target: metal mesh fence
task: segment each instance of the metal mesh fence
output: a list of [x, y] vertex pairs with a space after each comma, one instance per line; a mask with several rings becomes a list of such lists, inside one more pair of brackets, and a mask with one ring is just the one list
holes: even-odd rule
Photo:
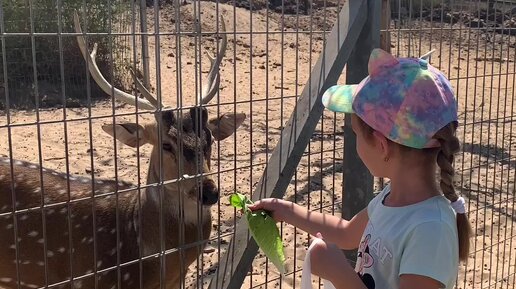
[[512, 130], [515, 87], [516, 32], [514, 24], [516, 8], [514, 1], [390, 1], [392, 21], [389, 27], [393, 53], [402, 56], [418, 56], [436, 48], [430, 62], [447, 74], [456, 90], [460, 113], [458, 136], [461, 142], [462, 149], [456, 158], [456, 187], [467, 200], [468, 215], [474, 231], [470, 258], [460, 269], [457, 288], [513, 288], [515, 267], [513, 234], [514, 218], [514, 170], [512, 152], [514, 146]]
[[[289, 116], [295, 112], [295, 105], [344, 2], [339, 0], [287, 1], [241, 1], [221, 2], [145, 1], [149, 59], [150, 91], [165, 105], [171, 107], [181, 124], [202, 91], [210, 65], [207, 53], [216, 54], [224, 32], [228, 38], [227, 50], [220, 66], [220, 89], [207, 107], [210, 118], [221, 119], [228, 113], [246, 113], [246, 120], [225, 139], [215, 141], [207, 158], [211, 158], [211, 170], [199, 173], [202, 177], [212, 179], [221, 194], [218, 202], [210, 207], [211, 219], [209, 237], [197, 222], [209, 215], [199, 204], [189, 206], [188, 192], [176, 191], [180, 186], [206, 191], [206, 185], [188, 183], [192, 162], [174, 161], [158, 149], [168, 132], [159, 128], [148, 144], [129, 148], [106, 134], [105, 125], [132, 123], [127, 129], [155, 121], [153, 114], [116, 101], [91, 101], [99, 92], [85, 66], [74, 68], [82, 60], [71, 25], [66, 27], [50, 20], [50, 31], [36, 31], [26, 27], [19, 31], [7, 31], [6, 16], [3, 20], [2, 44], [16, 37], [28, 45], [8, 52], [28, 55], [22, 63], [3, 49], [2, 80], [8, 84], [4, 99], [24, 98], [43, 100], [47, 90], [54, 91], [57, 100], [85, 87], [86, 106], [31, 110], [4, 109], [0, 116], [0, 156], [25, 161], [70, 175], [58, 190], [67, 198], [53, 200], [46, 186], [54, 182], [49, 172], [37, 168], [34, 190], [44, 203], [19, 204], [10, 197], [8, 205], [0, 206], [0, 223], [13, 238], [17, 278], [0, 276], [0, 285], [22, 288], [56, 287], [65, 288], [144, 288], [147, 283], [163, 287], [175, 282], [182, 288], [207, 288], [232, 236], [239, 214], [229, 203], [228, 196], [235, 191], [248, 195], [253, 193]], [[468, 215], [476, 233], [470, 260], [461, 269], [457, 285], [461, 288], [514, 287], [513, 200], [515, 175], [511, 156], [513, 104], [516, 67], [515, 4], [510, 2], [406, 1], [391, 0], [388, 32], [391, 52], [398, 56], [418, 56], [436, 48], [430, 62], [445, 72], [456, 88], [460, 111], [462, 151], [456, 159], [457, 186], [468, 201]], [[316, 210], [339, 215], [342, 210], [344, 140], [342, 131], [343, 117], [325, 111], [303, 154], [285, 195], [286, 199]], [[105, 31], [86, 31], [89, 51], [93, 42], [106, 41], [121, 49], [108, 50], [106, 63], [121, 61], [122, 65], [101, 67], [104, 76], [118, 75], [116, 87], [135, 94], [132, 77], [127, 73], [127, 65], [142, 71], [140, 3], [107, 1], [108, 6], [125, 6], [124, 12], [113, 18]], [[283, 223], [281, 229], [287, 260], [287, 273], [282, 277], [260, 251], [241, 288], [298, 288], [309, 235]], [[49, 58], [38, 50], [38, 38], [52, 38], [57, 44], [58, 58]], [[116, 213], [103, 217], [91, 202], [106, 205], [115, 202]], [[85, 1], [78, 6], [82, 23], [94, 19], [95, 10], [82, 11]], [[179, 150], [188, 151], [188, 131], [178, 132]], [[28, 9], [34, 20], [39, 2], [28, 1], [16, 9]], [[151, 199], [157, 202], [156, 215], [173, 217], [143, 216]], [[50, 212], [63, 210], [65, 223], [51, 223]], [[57, 239], [45, 232], [52, 232], [52, 225], [69, 232]], [[84, 181], [83, 177], [92, 178], [86, 190], [70, 184]], [[25, 263], [32, 254], [38, 254], [36, 270]], [[57, 63], [58, 71], [41, 72], [47, 63]], [[169, 279], [166, 272], [184, 272], [184, 278]], [[76, 242], [85, 246], [75, 254], [68, 253]], [[191, 248], [200, 243], [207, 245], [201, 252], [192, 253]], [[33, 237], [38, 247], [27, 247], [23, 240]], [[134, 207], [130, 220], [124, 219], [128, 204]], [[52, 258], [65, 251], [68, 255], [57, 264]], [[178, 254], [182, 261], [194, 256], [192, 264], [174, 261]], [[174, 233], [180, 238], [179, 245], [170, 246]], [[147, 136], [147, 130], [132, 130], [133, 135]], [[30, 230], [36, 224], [42, 225], [44, 232]], [[135, 225], [137, 237], [127, 235], [131, 229]], [[2, 1], [3, 12], [12, 2]], [[102, 252], [104, 241], [113, 246]], [[88, 260], [84, 267], [79, 266], [81, 257]], [[88, 213], [78, 214], [82, 203]], [[126, 237], [136, 241], [127, 248]], [[179, 208], [171, 191], [178, 194]], [[193, 241], [187, 238], [192, 235], [202, 235]], [[221, 31], [221, 21], [225, 22], [226, 32]], [[26, 220], [36, 220], [24, 228]], [[52, 2], [57, 8], [64, 3]], [[53, 274], [61, 269], [64, 275]], [[345, 72], [339, 82], [344, 83]]]
[[[138, 57], [141, 50], [140, 37], [131, 36], [132, 31], [140, 32], [139, 5], [126, 1], [53, 1], [49, 0], [35, 1], [14, 1], [2, 1], [2, 11], [3, 53], [5, 57], [0, 74], [3, 84], [0, 105], [6, 107], [8, 99], [10, 108], [45, 108], [65, 105], [70, 107], [85, 106], [89, 97], [97, 100], [106, 96], [95, 86], [91, 86], [92, 92], [88, 97], [85, 71], [85, 65], [74, 38], [63, 36], [67, 33], [73, 32], [72, 12], [85, 3], [87, 19], [86, 32], [92, 34], [90, 41], [100, 41], [98, 51], [98, 64], [101, 69], [113, 72], [105, 74], [108, 79], [127, 89], [131, 89], [132, 78], [127, 71], [127, 66], [134, 57]], [[123, 33], [109, 37], [97, 36], [109, 33]], [[132, 56], [132, 50], [138, 54]], [[9, 99], [5, 98], [8, 93]]]

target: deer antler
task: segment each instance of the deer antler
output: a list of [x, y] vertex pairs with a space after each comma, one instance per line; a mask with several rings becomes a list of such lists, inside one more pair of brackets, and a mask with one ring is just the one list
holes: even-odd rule
[[209, 52], [208, 54], [211, 64], [208, 76], [206, 85], [203, 87], [203, 91], [201, 95], [199, 95], [198, 102], [199, 100], [199, 105], [206, 104], [214, 97], [220, 86], [220, 75], [219, 70], [220, 64], [225, 53], [227, 46], [227, 39], [225, 23], [223, 16], [221, 14], [221, 19], [222, 25], [221, 29], [222, 33], [222, 43], [215, 59]]
[[[156, 110], [158, 101], [149, 94], [148, 96], [143, 93], [149, 101], [142, 99], [113, 87], [104, 77], [97, 66], [96, 61], [97, 43], [95, 43], [91, 55], [87, 53], [86, 41], [82, 35], [78, 35], [77, 39], [79, 47], [83, 56], [88, 63], [89, 71], [95, 81], [104, 92], [112, 96], [118, 100], [133, 105], [137, 103], [140, 108], [150, 110]], [[74, 21], [76, 33], [82, 34], [79, 17], [76, 10], [74, 12]]]
[[[118, 100], [133, 105], [138, 104], [142, 109], [155, 110], [160, 106], [155, 96], [145, 88], [145, 87], [137, 77], [132, 69], [130, 71], [135, 81], [137, 88], [146, 99], [142, 99], [113, 87], [104, 77], [97, 66], [95, 58], [96, 58], [97, 45], [95, 42], [91, 55], [87, 53], [86, 41], [82, 35], [78, 35], [77, 39], [81, 52], [88, 63], [90, 73], [95, 81], [104, 92], [114, 97]], [[216, 57], [213, 57], [209, 52], [208, 55], [211, 64], [206, 83], [203, 88], [202, 94], [199, 95], [198, 100], [199, 105], [207, 104], [214, 97], [220, 86], [220, 77], [219, 68], [223, 57], [227, 48], [227, 38], [224, 18], [221, 15], [222, 28], [221, 26], [222, 36], [222, 42]], [[74, 12], [74, 21], [76, 33], [82, 34], [79, 17], [76, 10]]]
[[148, 101], [157, 108], [158, 106], [159, 108], [159, 102], [158, 102], [156, 97], [149, 91], [147, 89], [143, 84], [137, 77], [135, 73], [131, 67], [130, 70], [130, 71], [136, 84], [136, 86], [137, 88]]

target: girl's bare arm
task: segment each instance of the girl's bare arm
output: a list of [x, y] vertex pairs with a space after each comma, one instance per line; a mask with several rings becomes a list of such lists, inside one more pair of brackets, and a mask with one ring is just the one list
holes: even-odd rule
[[272, 212], [272, 215], [276, 221], [283, 221], [292, 225], [312, 235], [314, 235], [319, 232], [324, 236], [325, 240], [338, 246], [342, 249], [350, 250], [357, 248], [368, 220], [367, 210], [364, 209], [348, 221], [336, 216], [310, 211], [304, 207], [298, 205], [294, 203], [278, 199], [263, 199], [250, 206], [251, 210], [263, 209]]

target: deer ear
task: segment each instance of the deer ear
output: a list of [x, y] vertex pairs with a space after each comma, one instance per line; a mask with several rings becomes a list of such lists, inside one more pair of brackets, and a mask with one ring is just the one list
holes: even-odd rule
[[148, 142], [145, 136], [144, 128], [141, 126], [134, 123], [126, 123], [122, 124], [115, 124], [117, 125], [110, 124], [106, 124], [102, 126], [103, 130], [110, 135], [116, 137], [116, 139], [129, 146], [134, 147], [140, 146]]
[[224, 114], [217, 118], [213, 118], [208, 121], [207, 127], [211, 130], [213, 135], [216, 140], [222, 140], [228, 137], [233, 134], [236, 130], [243, 122], [246, 118], [246, 113], [228, 113]]

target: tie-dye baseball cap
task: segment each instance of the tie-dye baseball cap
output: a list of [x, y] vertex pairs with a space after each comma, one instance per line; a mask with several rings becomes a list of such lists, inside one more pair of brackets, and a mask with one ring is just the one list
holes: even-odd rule
[[371, 54], [368, 65], [369, 76], [356, 85], [336, 85], [331, 87], [323, 94], [322, 101], [323, 105], [331, 111], [355, 114], [371, 127], [396, 143], [415, 148], [436, 147], [440, 145], [433, 137], [436, 132], [449, 123], [457, 120], [457, 106], [454, 93], [451, 84], [441, 72], [429, 64], [426, 57], [416, 58], [396, 58], [390, 54], [380, 49], [374, 49]]

